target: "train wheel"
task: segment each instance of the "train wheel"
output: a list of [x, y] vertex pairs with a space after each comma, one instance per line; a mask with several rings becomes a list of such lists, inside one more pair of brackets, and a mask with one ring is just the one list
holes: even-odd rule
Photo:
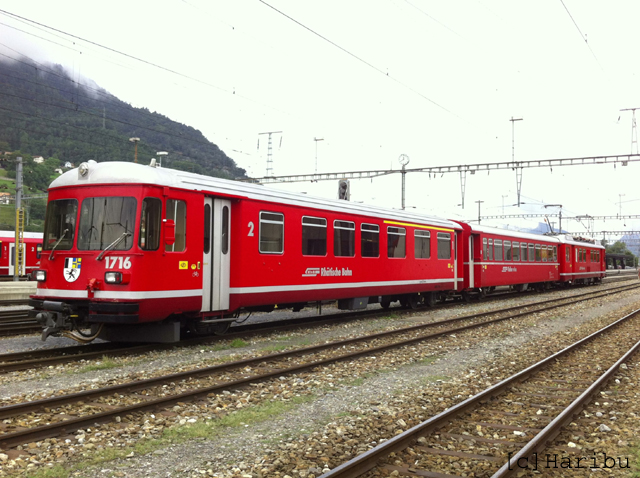
[[407, 299], [407, 304], [409, 308], [414, 310], [417, 309], [420, 302], [420, 297], [416, 294], [410, 294]]
[[463, 300], [463, 301], [467, 303], [471, 302], [471, 296], [469, 292], [465, 290], [464, 292], [463, 290], [461, 295]]
[[386, 310], [387, 309], [389, 309], [390, 305], [391, 302], [388, 300], [382, 300], [380, 303], [381, 307]]
[[429, 292], [425, 294], [424, 298], [424, 302], [427, 306], [431, 307], [435, 306], [437, 302], [437, 298], [435, 293], [433, 292]]
[[211, 332], [215, 335], [223, 335], [229, 330], [231, 323], [232, 322], [220, 322], [222, 323], [211, 325], [210, 328]]

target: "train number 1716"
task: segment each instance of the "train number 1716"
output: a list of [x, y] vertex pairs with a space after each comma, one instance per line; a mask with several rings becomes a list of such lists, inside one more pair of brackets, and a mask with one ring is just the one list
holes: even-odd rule
[[130, 257], [115, 256], [113, 257], [105, 257], [105, 269], [112, 269], [116, 268], [116, 262], [118, 269], [130, 269], [131, 267]]

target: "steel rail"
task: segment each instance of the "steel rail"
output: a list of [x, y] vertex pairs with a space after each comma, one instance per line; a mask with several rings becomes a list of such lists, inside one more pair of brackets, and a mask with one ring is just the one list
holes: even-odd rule
[[[630, 349], [590, 386], [528, 443], [492, 476], [492, 478], [504, 478], [512, 475], [515, 470], [520, 468], [517, 465], [521, 459], [525, 458], [528, 462], [534, 453], [539, 453], [561, 432], [564, 427], [572, 421], [611, 379], [623, 363], [627, 362], [640, 348], [640, 341], [639, 341]], [[621, 321], [625, 321], [638, 314], [640, 310], [636, 310], [609, 326], [614, 326]]]
[[[92, 344], [93, 348], [86, 352], [79, 350], [79, 346], [67, 347], [60, 349], [48, 349], [37, 351], [0, 355], [0, 370], [0, 374], [9, 372], [42, 367], [75, 361], [99, 358], [105, 356], [113, 357], [137, 353], [183, 347], [232, 339], [236, 337], [241, 338], [247, 338], [247, 332], [243, 330], [222, 336], [197, 338], [174, 344], [156, 344], [134, 345], [126, 347], [118, 347], [106, 344]], [[417, 328], [431, 327], [494, 314], [524, 309], [534, 306], [573, 299], [595, 294], [607, 294], [618, 291], [622, 292], [629, 289], [640, 287], [640, 284], [613, 287], [605, 290], [591, 291], [562, 298], [550, 299], [529, 304], [493, 310], [481, 313], [447, 319], [435, 322], [413, 326]], [[369, 318], [382, 315], [387, 315], [388, 311], [381, 310], [373, 312], [369, 311], [353, 314], [340, 314], [340, 316], [313, 322], [314, 325], [330, 323], [362, 316]], [[262, 326], [255, 329], [255, 333], [286, 330], [299, 327], [299, 323], [274, 327]], [[25, 356], [31, 358], [27, 360], [20, 360]], [[306, 322], [310, 319], [299, 319]], [[51, 353], [58, 354], [50, 357]]]
[[[202, 388], [113, 410], [20, 431], [0, 435], [0, 445], [4, 448], [15, 446], [23, 443], [47, 438], [92, 424], [108, 422], [118, 416], [135, 411], [144, 411], [164, 406], [169, 406], [179, 401], [192, 400], [211, 393], [264, 381], [287, 374], [294, 374], [321, 366], [377, 353], [423, 341], [428, 339], [490, 324], [542, 311], [538, 309], [458, 327], [448, 329], [396, 342], [294, 366], [215, 385], [210, 387]], [[401, 334], [432, 326], [434, 324], [421, 324], [407, 328], [383, 332], [364, 337], [360, 337], [283, 352], [255, 358], [248, 358], [235, 362], [159, 377], [61, 396], [24, 403], [0, 407], [0, 419], [37, 410], [47, 407], [52, 408], [62, 405], [116, 393], [129, 392], [145, 389], [195, 376], [209, 375], [234, 368], [241, 368], [262, 363], [268, 360], [279, 360], [294, 356], [308, 354], [331, 348], [341, 348], [347, 345], [393, 335]], [[568, 304], [557, 304], [542, 310], [554, 309]], [[436, 325], [461, 319], [461, 317], [439, 322]], [[496, 312], [487, 312], [477, 315], [490, 315]]]
[[[444, 425], [450, 420], [475, 407], [480, 403], [488, 400], [492, 397], [500, 394], [510, 387], [529, 378], [532, 374], [552, 363], [556, 360], [640, 313], [638, 309], [554, 354], [471, 397], [451, 407], [443, 412], [380, 444], [374, 448], [342, 464], [318, 478], [356, 478], [375, 467], [382, 458], [411, 446], [421, 437], [426, 436]], [[491, 478], [500, 478], [508, 476], [514, 471], [513, 463], [518, 463], [518, 459], [528, 458], [536, 451], [542, 448], [559, 433], [563, 425], [582, 409], [577, 408], [583, 406], [597, 390], [595, 383], [604, 384], [623, 362], [627, 358], [640, 347], [639, 341], [597, 381], [584, 392], [573, 402], [571, 411], [565, 410], [540, 432], [534, 437], [535, 443], [530, 442], [507, 463]]]

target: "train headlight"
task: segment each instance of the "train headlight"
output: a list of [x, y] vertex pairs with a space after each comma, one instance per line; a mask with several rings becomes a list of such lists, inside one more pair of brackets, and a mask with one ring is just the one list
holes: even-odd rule
[[105, 283], [110, 284], [128, 284], [130, 280], [130, 274], [117, 271], [109, 271], [105, 273]]
[[109, 284], [118, 284], [122, 283], [122, 273], [120, 272], [115, 271], [105, 272], [105, 282]]
[[86, 176], [89, 170], [89, 164], [86, 162], [82, 162], [78, 168], [78, 173], [79, 171], [80, 176]]
[[44, 282], [46, 279], [46, 271], [44, 270], [35, 270], [34, 273], [35, 280], [39, 282]]

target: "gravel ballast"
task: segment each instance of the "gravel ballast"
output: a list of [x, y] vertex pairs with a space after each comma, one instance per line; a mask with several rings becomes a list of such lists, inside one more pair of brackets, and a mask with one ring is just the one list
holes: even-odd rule
[[[21, 456], [0, 455], [0, 475], [20, 473], [58, 464], [70, 471], [70, 476], [90, 477], [203, 476], [232, 477], [316, 477], [342, 460], [361, 452], [537, 361], [625, 313], [640, 307], [634, 291], [585, 302], [562, 309], [426, 342], [402, 351], [388, 352], [374, 358], [366, 357], [348, 364], [340, 364], [299, 376], [288, 377], [247, 390], [227, 392], [205, 404], [184, 404], [165, 414], [150, 414], [118, 428], [120, 442], [113, 441], [114, 427], [110, 424], [75, 433], [69, 444], [43, 443], [23, 451]], [[177, 366], [233, 356], [239, 357], [273, 344], [315, 343], [455, 315], [465, 315], [490, 306], [480, 303], [442, 311], [421, 311], [409, 318], [380, 320], [325, 327], [318, 330], [252, 340], [247, 347], [223, 350], [197, 348], [155, 353], [123, 360], [116, 369], [83, 372], [80, 364], [39, 371], [10, 374], [0, 380], [0, 396], [5, 400], [57, 391], [102, 385], [111, 380], [145, 376], [155, 370], [170, 370]], [[625, 375], [616, 386], [626, 402], [610, 400], [593, 405], [588, 418], [607, 415], [607, 427], [616, 431], [583, 433], [581, 448], [597, 447], [617, 456], [625, 456], [640, 430], [635, 392], [640, 379], [636, 361], [625, 368]], [[232, 415], [246, 417], [245, 423], [229, 427], [216, 427], [207, 437], [156, 445], [148, 454], [138, 455], [130, 447], [149, 438], [158, 438], [168, 429], [199, 425]], [[75, 464], [104, 452], [105, 448], [125, 448], [129, 455], [83, 469], [76, 468]], [[256, 421], [246, 413], [249, 409], [277, 402], [288, 406]], [[27, 346], [32, 337], [0, 340], [0, 348]], [[568, 430], [568, 438], [558, 437], [559, 442], [578, 442]], [[558, 474], [558, 470], [543, 470], [542, 474]], [[604, 472], [615, 476], [622, 469]], [[579, 476], [580, 470], [572, 470], [570, 476]], [[628, 383], [636, 387], [620, 387]]]

